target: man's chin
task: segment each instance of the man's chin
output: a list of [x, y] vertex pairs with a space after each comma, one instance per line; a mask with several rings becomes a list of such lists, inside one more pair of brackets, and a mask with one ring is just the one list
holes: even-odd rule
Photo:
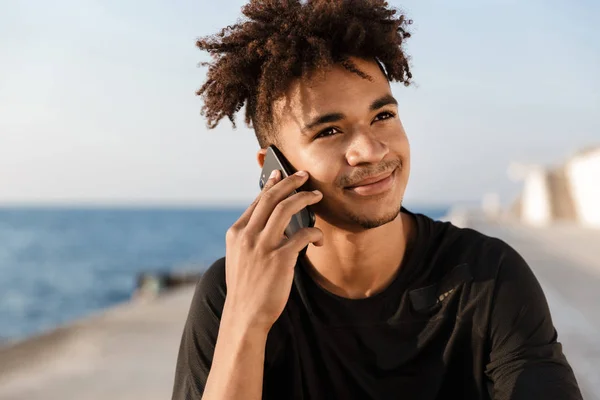
[[317, 204], [311, 207], [316, 214], [318, 218], [331, 225], [343, 229], [354, 231], [377, 228], [395, 220], [398, 216], [401, 210], [402, 200], [388, 201], [393, 199], [387, 199], [370, 205], [344, 202], [335, 204], [331, 202]]
[[363, 229], [373, 229], [389, 223], [395, 220], [401, 212], [401, 204], [396, 207], [390, 208], [388, 210], [384, 211], [380, 209], [371, 213], [362, 211], [360, 212], [349, 212], [347, 217], [353, 224], [358, 226]]
[[402, 196], [396, 191], [392, 191], [381, 196], [377, 199], [368, 199], [374, 201], [366, 202], [354, 202], [345, 209], [347, 216], [353, 223], [364, 229], [373, 229], [393, 221], [397, 218], [401, 210], [402, 204]]

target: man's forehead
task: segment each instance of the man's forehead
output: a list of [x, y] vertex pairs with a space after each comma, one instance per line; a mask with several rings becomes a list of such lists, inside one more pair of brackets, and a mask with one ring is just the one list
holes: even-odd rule
[[[298, 80], [291, 83], [286, 93], [273, 103], [273, 112], [278, 117], [285, 117], [293, 114], [298, 118], [311, 118], [319, 114], [331, 112], [345, 112], [349, 109], [368, 109], [372, 102], [387, 95], [391, 97], [390, 87], [386, 79], [379, 76], [372, 79], [366, 79], [348, 71], [346, 74], [328, 74], [319, 79], [308, 79]], [[375, 64], [376, 72], [381, 73]]]

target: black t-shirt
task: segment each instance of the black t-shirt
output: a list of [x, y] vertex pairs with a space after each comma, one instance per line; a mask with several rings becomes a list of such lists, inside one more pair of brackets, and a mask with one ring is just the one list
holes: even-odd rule
[[[403, 210], [416, 218], [416, 236], [397, 276], [389, 286], [374, 296], [363, 299], [347, 299], [330, 293], [314, 282], [299, 259], [289, 300], [281, 316], [269, 332], [265, 356], [263, 399], [400, 399], [404, 400], [455, 399], [582, 399], [572, 370], [563, 354], [542, 289], [527, 264], [516, 251], [499, 239], [491, 238], [470, 229], [463, 229]], [[210, 368], [226, 293], [224, 258], [214, 262], [198, 283], [182, 338], [177, 365], [173, 395], [174, 400], [201, 399]]]

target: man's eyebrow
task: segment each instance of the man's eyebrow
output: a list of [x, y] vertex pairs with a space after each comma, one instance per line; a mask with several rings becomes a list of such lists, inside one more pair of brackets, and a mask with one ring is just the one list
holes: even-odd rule
[[346, 117], [343, 113], [328, 113], [330, 114], [325, 114], [318, 117], [313, 120], [302, 128], [302, 132], [306, 133], [311, 130], [316, 126], [328, 123], [340, 121]]
[[397, 106], [398, 104], [397, 100], [390, 94], [387, 94], [373, 102], [370, 107], [370, 111], [374, 111], [383, 107], [387, 105], [392, 104]]
[[[345, 118], [345, 115], [342, 113], [329, 113], [320, 116], [314, 119], [309, 123], [302, 128], [302, 132], [305, 133], [311, 130], [317, 126], [322, 125], [328, 123], [337, 122]], [[388, 94], [380, 98], [375, 100], [369, 107], [370, 111], [374, 111], [383, 107], [390, 104], [398, 105], [397, 101], [392, 95]]]

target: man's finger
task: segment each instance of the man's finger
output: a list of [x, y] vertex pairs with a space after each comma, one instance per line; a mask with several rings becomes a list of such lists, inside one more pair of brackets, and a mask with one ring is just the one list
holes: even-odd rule
[[241, 227], [245, 227], [250, 219], [255, 209], [264, 193], [272, 187], [278, 180], [280, 175], [279, 171], [275, 170], [271, 175], [265, 184], [261, 191], [255, 199], [250, 205], [242, 214], [236, 222], [235, 225]]
[[268, 237], [277, 238], [283, 234], [291, 219], [298, 213], [306, 207], [314, 204], [320, 201], [324, 195], [319, 191], [315, 191], [311, 192], [307, 191], [301, 191], [283, 200], [276, 206], [266, 224], [264, 231]]
[[263, 230], [273, 211], [278, 204], [289, 196], [293, 191], [298, 189], [301, 185], [305, 183], [308, 178], [308, 174], [305, 172], [291, 175], [277, 182], [271, 187], [265, 190], [258, 203], [247, 224], [248, 229], [260, 232]]
[[303, 249], [311, 243], [312, 243], [318, 246], [323, 246], [323, 235], [322, 231], [318, 228], [312, 227], [314, 228], [304, 228], [298, 231], [290, 238], [284, 242], [280, 249], [282, 251], [289, 251], [295, 254], [299, 253]]

